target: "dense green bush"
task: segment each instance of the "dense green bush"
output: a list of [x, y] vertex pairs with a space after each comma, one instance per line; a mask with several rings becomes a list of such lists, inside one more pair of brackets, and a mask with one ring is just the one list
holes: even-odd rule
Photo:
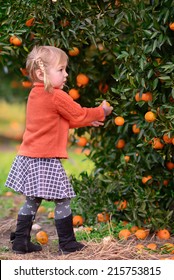
[[[104, 128], [95, 128], [79, 129], [77, 134], [82, 135], [87, 130], [90, 135], [89, 143], [91, 151], [90, 158], [94, 161], [96, 168], [91, 176], [83, 173], [80, 181], [73, 177], [73, 181], [77, 196], [74, 208], [77, 213], [83, 214], [87, 221], [95, 220], [98, 212], [107, 211], [112, 214], [113, 219], [120, 220], [128, 220], [140, 225], [146, 225], [153, 229], [167, 226], [173, 229], [173, 203], [174, 169], [168, 169], [166, 162], [174, 163], [174, 145], [163, 141], [163, 136], [166, 132], [169, 137], [174, 137], [174, 91], [173, 87], [174, 75], [174, 57], [173, 53], [174, 33], [168, 25], [174, 21], [174, 1], [169, 0], [153, 1], [124, 0], [120, 1], [70, 1], [66, 0], [54, 1], [13, 1], [8, 0], [1, 4], [0, 49], [0, 60], [2, 65], [13, 77], [14, 69], [20, 81], [28, 78], [21, 75], [20, 68], [25, 68], [25, 59], [27, 54], [35, 44], [50, 44], [63, 48], [66, 52], [74, 46], [78, 47], [80, 51], [79, 55], [69, 58], [69, 74], [68, 89], [73, 88], [79, 89], [80, 97], [77, 101], [84, 106], [93, 106], [99, 104], [103, 99], [107, 99], [114, 108], [112, 115], [107, 118]], [[78, 87], [76, 83], [76, 76], [80, 73], [85, 73], [90, 79], [88, 85], [84, 87]], [[153, 97], [151, 101], [135, 101], [135, 94], [140, 91], [140, 98], [144, 92], [151, 92]], [[22, 41], [22, 46], [13, 46], [9, 41], [9, 37], [16, 34]], [[156, 120], [148, 123], [144, 118], [144, 114], [149, 111], [156, 113]], [[155, 138], [159, 138], [164, 146], [162, 149], [154, 149], [151, 142]], [[114, 201], [128, 201], [126, 209], [118, 211]], [[123, 116], [126, 123], [122, 126], [116, 126], [114, 120], [116, 116]], [[124, 139], [126, 144], [123, 149], [116, 148], [116, 144], [119, 139]], [[26, 20], [34, 17], [34, 25], [29, 27], [25, 26]], [[146, 184], [142, 184], [142, 177], [149, 175], [153, 177]], [[133, 123], [141, 129], [137, 135], [132, 132]], [[130, 156], [129, 162], [125, 161], [124, 155]], [[164, 180], [168, 180], [168, 186], [164, 185]], [[108, 84], [108, 89], [102, 90]]]

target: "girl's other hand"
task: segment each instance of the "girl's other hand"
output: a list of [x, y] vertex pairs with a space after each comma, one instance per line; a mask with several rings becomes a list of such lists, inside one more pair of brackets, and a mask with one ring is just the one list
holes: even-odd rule
[[103, 126], [105, 124], [102, 122], [98, 121], [94, 121], [90, 124], [92, 124], [92, 126], [96, 127]]

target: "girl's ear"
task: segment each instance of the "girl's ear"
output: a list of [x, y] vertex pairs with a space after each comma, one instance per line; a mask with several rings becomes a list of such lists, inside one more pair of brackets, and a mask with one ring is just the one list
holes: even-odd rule
[[44, 79], [44, 75], [42, 71], [40, 70], [42, 69], [37, 69], [36, 72], [35, 72], [38, 80], [43, 81]]

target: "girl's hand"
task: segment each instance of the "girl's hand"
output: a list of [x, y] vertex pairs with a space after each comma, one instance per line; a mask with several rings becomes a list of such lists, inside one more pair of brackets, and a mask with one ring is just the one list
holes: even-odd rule
[[92, 126], [96, 127], [103, 126], [105, 124], [102, 122], [98, 121], [94, 121], [90, 124], [92, 124]]
[[102, 103], [102, 108], [104, 109], [105, 115], [106, 116], [110, 115], [113, 109], [113, 107], [112, 106], [108, 106], [106, 101], [105, 99]]

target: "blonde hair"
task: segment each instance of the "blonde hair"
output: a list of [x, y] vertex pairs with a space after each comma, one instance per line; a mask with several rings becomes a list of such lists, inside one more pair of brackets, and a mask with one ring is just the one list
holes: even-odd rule
[[44, 82], [44, 86], [46, 91], [51, 92], [52, 90], [52, 86], [48, 78], [47, 74], [50, 67], [54, 67], [53, 68], [66, 63], [68, 62], [68, 57], [64, 51], [58, 48], [51, 46], [35, 46], [32, 51], [28, 54], [26, 64], [26, 68], [32, 81], [35, 82], [41, 82], [38, 78], [36, 72], [37, 69], [40, 69], [43, 74]]

